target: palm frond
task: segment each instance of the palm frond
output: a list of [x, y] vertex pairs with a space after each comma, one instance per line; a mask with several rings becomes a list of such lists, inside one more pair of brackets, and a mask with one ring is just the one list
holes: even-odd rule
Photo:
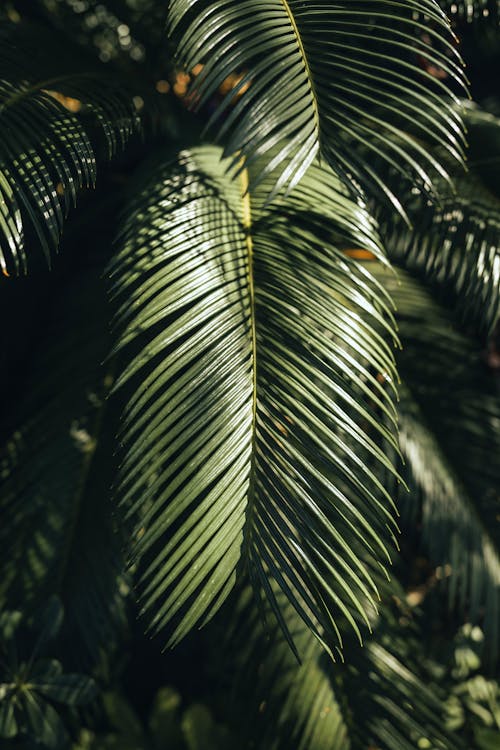
[[[409, 270], [418, 274], [449, 296], [450, 292], [462, 317], [473, 321], [485, 331], [492, 331], [500, 316], [500, 198], [492, 193], [482, 182], [472, 160], [470, 173], [466, 177], [454, 172], [454, 190], [448, 190], [443, 186], [439, 203], [429, 201], [428, 197], [408, 182], [400, 194], [412, 226], [408, 226], [402, 219], [383, 210], [380, 220], [382, 237], [389, 256]], [[489, 115], [483, 115], [470, 108], [465, 120], [469, 125], [472, 139], [478, 140], [488, 130], [497, 128], [500, 135], [500, 121]], [[399, 177], [394, 170], [390, 181], [402, 185]]]
[[3, 609], [20, 607], [29, 614], [52, 594], [59, 595], [67, 612], [63, 634], [70, 642], [71, 659], [82, 663], [97, 659], [99, 649], [113, 643], [123, 619], [123, 599], [118, 588], [123, 580], [122, 537], [115, 533], [109, 490], [112, 462], [109, 457], [103, 421], [106, 395], [110, 387], [110, 371], [99, 367], [108, 350], [104, 301], [98, 282], [80, 272], [80, 281], [71, 284], [53, 309], [56, 322], [50, 325], [32, 367], [32, 374], [23, 384], [4, 416], [6, 435], [0, 456], [1, 499], [0, 562], [2, 573], [0, 585], [0, 605]]
[[73, 48], [66, 52], [58, 37], [54, 38], [37, 29], [36, 34], [28, 27], [5, 24], [0, 35], [0, 127], [2, 134], [0, 146], [0, 266], [4, 274], [27, 272], [26, 229], [30, 225], [49, 263], [52, 253], [56, 251], [62, 232], [64, 219], [80, 188], [93, 186], [96, 178], [96, 127], [104, 136], [109, 159], [123, 145], [138, 126], [137, 114], [129, 91], [110, 76], [86, 67], [83, 60], [75, 59]]
[[[459, 608], [471, 622], [482, 621], [487, 637], [488, 661], [495, 663], [497, 656], [497, 646], [499, 629], [498, 614], [500, 610], [500, 557], [491, 537], [474, 504], [453, 469], [446, 460], [439, 444], [427, 427], [411, 397], [402, 388], [400, 443], [406, 462], [405, 480], [410, 488], [412, 502], [402, 502], [403, 520], [414, 521], [417, 515], [422, 535], [422, 543], [432, 565], [436, 566], [438, 579], [447, 583], [451, 609]], [[418, 511], [414, 505], [418, 500]]]
[[255, 586], [267, 593], [279, 618], [279, 608], [269, 583], [274, 578], [313, 631], [331, 646], [336, 614], [342, 611], [357, 631], [357, 619], [367, 619], [360, 597], [376, 597], [376, 589], [362, 562], [350, 551], [353, 534], [383, 562], [388, 560], [394, 526], [391, 499], [358, 454], [365, 452], [390, 471], [382, 445], [396, 445], [393, 429], [381, 423], [379, 412], [394, 424], [393, 392], [380, 385], [378, 371], [395, 380], [393, 350], [374, 329], [378, 324], [394, 339], [388, 298], [367, 272], [337, 249], [340, 242], [366, 243], [381, 258], [374, 226], [364, 207], [351, 201], [330, 171], [313, 165], [293, 194], [267, 205], [268, 183], [247, 191], [260, 164], [233, 181], [215, 146], [181, 153], [178, 162], [162, 167], [135, 198], [117, 255], [110, 268], [121, 334], [117, 349], [129, 347], [128, 364], [117, 383], [132, 388], [123, 420], [124, 453], [119, 494], [128, 515], [138, 518], [132, 557], [142, 559], [142, 601], [155, 631], [169, 624], [172, 644], [211, 617], [227, 597], [241, 569], [248, 569]]
[[[284, 750], [291, 747], [301, 750], [365, 750], [368, 746], [387, 750], [412, 750], [416, 747], [437, 747], [455, 750], [463, 746], [459, 737], [443, 728], [443, 693], [436, 686], [425, 683], [426, 674], [422, 671], [423, 651], [419, 644], [419, 630], [404, 605], [389, 604], [392, 598], [402, 602], [404, 595], [397, 583], [388, 584], [379, 579], [380, 586], [385, 589], [381, 613], [374, 624], [374, 634], [368, 638], [363, 648], [351, 642], [346, 665], [334, 664], [327, 657], [314, 637], [289, 605], [283, 604], [284, 615], [296, 642], [301, 644], [302, 664], [297, 663], [276, 623], [272, 622], [270, 613], [264, 626], [259, 611], [252, 605], [249, 592], [245, 592], [234, 609], [231, 660], [240, 670], [234, 692], [237, 704], [240, 699], [245, 708], [241, 721], [245, 735], [252, 737], [253, 745], [264, 750]], [[402, 630], [400, 623], [401, 617], [407, 623]]]
[[308, 628], [286, 601], [282, 602], [283, 614], [301, 656], [299, 664], [268, 607], [263, 620], [262, 610], [256, 607], [252, 589], [246, 588], [239, 596], [232, 611], [229, 630], [226, 625], [224, 636], [227, 640], [224, 651], [237, 678], [232, 690], [234, 703], [233, 710], [242, 738], [251, 738], [249, 744], [267, 750], [279, 750], [292, 747], [297, 750], [318, 750], [327, 746], [329, 750], [348, 750], [351, 746], [348, 727], [344, 715], [345, 705], [340, 705], [337, 695], [339, 684], [321, 647]]
[[[463, 151], [463, 131], [451, 88], [426, 70], [423, 61], [443, 71], [460, 88], [463, 84], [463, 73], [446, 17], [436, 0], [408, 0], [401, 2], [346, 1], [333, 4], [327, 0], [310, 4], [294, 0], [274, 0], [266, 4], [252, 0], [171, 0], [169, 12], [169, 31], [177, 41], [178, 60], [189, 70], [200, 64], [204, 66], [193, 82], [189, 101], [198, 109], [215, 95], [223, 81], [236, 72], [241, 75], [238, 84], [226, 94], [210, 120], [228, 155], [245, 155], [248, 164], [265, 155], [262, 175], [281, 167], [275, 178], [275, 190], [297, 184], [318, 154], [354, 184], [373, 185], [379, 194], [388, 190], [370, 164], [377, 155], [430, 190], [431, 177], [443, 171], [420, 141], [439, 142], [452, 157], [461, 162]], [[358, 157], [361, 146], [369, 149], [369, 160]], [[392, 193], [390, 198], [402, 210]]]
[[452, 318], [420, 284], [402, 271], [398, 273], [399, 282], [380, 269], [377, 278], [383, 278], [397, 305], [397, 318], [403, 349], [398, 358], [399, 371], [403, 382], [400, 392], [400, 443], [406, 466], [403, 474], [412, 492], [409, 496], [400, 492], [403, 517], [411, 528], [418, 519], [421, 525], [422, 541], [431, 563], [439, 567], [439, 575], [447, 580], [450, 604], [459, 607], [471, 622], [481, 622], [485, 631], [490, 660], [494, 663], [497, 658], [500, 627], [500, 536], [498, 528], [498, 509], [500, 478], [497, 457], [500, 453], [500, 399], [495, 381], [481, 361], [479, 349], [454, 327]]

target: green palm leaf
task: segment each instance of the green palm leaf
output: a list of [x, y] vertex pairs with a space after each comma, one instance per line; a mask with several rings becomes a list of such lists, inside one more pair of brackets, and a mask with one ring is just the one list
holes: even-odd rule
[[[489, 149], [493, 149], [500, 135], [500, 120], [471, 107], [466, 110], [465, 122], [468, 126], [471, 143], [471, 155], [470, 170], [467, 176], [454, 172], [454, 188], [451, 192], [443, 184], [439, 203], [432, 202], [409, 181], [403, 188], [399, 177], [394, 170], [390, 181], [402, 187], [401, 197], [412, 224], [411, 228], [392, 212], [380, 212], [381, 233], [389, 256], [412, 272], [416, 272], [436, 287], [454, 298], [461, 317], [472, 320], [483, 330], [491, 332], [497, 323], [500, 313], [500, 198], [482, 182], [482, 163], [491, 161], [494, 168], [497, 152], [484, 153], [484, 143], [489, 144]], [[474, 158], [482, 142], [481, 161]]]
[[[417, 139], [440, 143], [454, 159], [462, 160], [463, 138], [460, 118], [451, 105], [454, 99], [450, 89], [424, 69], [422, 59], [444, 70], [450, 78], [462, 85], [462, 69], [450, 35], [449, 23], [435, 0], [407, 0], [403, 2], [375, 2], [371, 0], [305, 3], [298, 0], [273, 0], [267, 3], [252, 0], [172, 0], [169, 11], [169, 30], [176, 38], [179, 61], [189, 70], [202, 62], [203, 69], [193, 82], [190, 99], [198, 109], [214, 96], [225, 79], [236, 71], [242, 74], [240, 82], [225, 97], [210, 121], [225, 144], [226, 154], [244, 154], [249, 163], [266, 154], [267, 162], [256, 179], [280, 166], [274, 188], [297, 183], [318, 154], [350, 180], [376, 186], [378, 193], [387, 189], [369, 165], [377, 155], [429, 189], [430, 177], [444, 171]], [[361, 146], [369, 150], [369, 160], [358, 157]]]
[[430, 206], [425, 200], [414, 196], [408, 215], [416, 221], [411, 231], [397, 220], [389, 222], [381, 229], [390, 256], [410, 270], [418, 273], [438, 287], [452, 293], [461, 316], [473, 320], [483, 329], [490, 332], [494, 329], [500, 314], [500, 201], [473, 178], [456, 181], [457, 194], [446, 199], [439, 205]]
[[[264, 627], [260, 613], [251, 603], [248, 591], [244, 592], [233, 611], [233, 627], [228, 647], [232, 666], [236, 663], [239, 668], [234, 691], [237, 712], [240, 700], [243, 708], [241, 717], [242, 735], [252, 737], [252, 746], [268, 750], [284, 750], [291, 747], [298, 750], [366, 750], [367, 746], [387, 750], [413, 750], [417, 747], [437, 747], [455, 750], [463, 746], [459, 737], [443, 729], [442, 702], [443, 693], [433, 685], [425, 684], [426, 676], [418, 660], [423, 661], [418, 628], [404, 604], [404, 593], [396, 582], [387, 584], [375, 574], [384, 593], [380, 616], [373, 619], [374, 631], [363, 647], [351, 642], [346, 665], [331, 663], [311, 633], [289, 605], [283, 603], [284, 615], [303, 656], [302, 663], [298, 664], [270, 613]], [[407, 624], [402, 631], [399, 621], [403, 616]]]
[[119, 348], [129, 347], [128, 364], [117, 384], [129, 383], [132, 391], [125, 414], [122, 438], [125, 447], [119, 496], [129, 515], [138, 518], [132, 554], [142, 559], [142, 602], [155, 630], [171, 625], [171, 644], [211, 617], [227, 597], [241, 568], [248, 569], [256, 587], [267, 593], [279, 618], [279, 608], [268, 582], [275, 579], [312, 630], [331, 645], [335, 613], [343, 612], [357, 631], [357, 619], [367, 619], [360, 597], [376, 598], [376, 587], [362, 562], [350, 551], [353, 534], [382, 561], [387, 560], [393, 525], [390, 497], [360, 456], [366, 453], [391, 471], [382, 446], [395, 444], [393, 426], [386, 429], [378, 415], [394, 420], [393, 394], [376, 379], [380, 371], [395, 379], [392, 349], [373, 328], [379, 324], [394, 338], [386, 294], [363, 269], [337, 249], [342, 242], [365, 243], [381, 258], [373, 224], [363, 206], [352, 202], [331, 172], [313, 165], [294, 193], [270, 206], [265, 203], [272, 174], [260, 189], [246, 190], [256, 173], [243, 171], [238, 182], [231, 179], [216, 147], [181, 153], [178, 163], [164, 166], [138, 195], [110, 270], [118, 306]]
[[66, 50], [59, 40], [37, 29], [35, 35], [30, 28], [5, 25], [0, 35], [0, 125], [2, 136], [0, 147], [0, 267], [4, 274], [26, 272], [26, 229], [28, 225], [33, 229], [48, 262], [59, 243], [64, 219], [80, 188], [93, 186], [96, 178], [97, 151], [99, 139], [95, 137], [96, 124], [104, 136], [109, 159], [126, 142], [137, 126], [137, 117], [130, 92], [110, 76], [86, 67], [84, 61], [75, 60], [73, 49]]
[[333, 678], [328, 659], [317, 641], [290, 605], [282, 601], [283, 611], [289, 629], [301, 655], [301, 663], [299, 664], [271, 613], [267, 611], [266, 624], [263, 626], [262, 613], [255, 605], [251, 590], [246, 588], [239, 597], [233, 611], [229, 638], [225, 651], [234, 671], [235, 663], [237, 678], [233, 692], [235, 700], [234, 713], [238, 722], [242, 740], [263, 750], [278, 750], [292, 747], [296, 750], [348, 750], [351, 746], [348, 727], [336, 693], [339, 687], [338, 679]]
[[494, 378], [486, 372], [477, 347], [454, 327], [452, 318], [420, 284], [402, 271], [398, 273], [399, 282], [380, 269], [375, 274], [391, 292], [397, 305], [397, 318], [403, 349], [398, 358], [398, 366], [403, 383], [399, 408], [401, 429], [400, 442], [406, 465], [404, 476], [413, 493], [400, 499], [403, 516], [410, 529], [420, 520], [423, 545], [432, 563], [440, 568], [441, 577], [447, 577], [450, 604], [467, 614], [469, 620], [482, 623], [485, 632], [490, 662], [496, 662], [500, 625], [500, 535], [498, 531], [498, 507], [500, 479], [497, 457], [500, 453], [500, 401]]
[[[62, 719], [53, 703], [75, 707], [90, 703], [95, 699], [97, 692], [94, 680], [82, 674], [64, 673], [60, 661], [39, 657], [59, 630], [63, 616], [62, 608], [56, 598], [50, 598], [42, 615], [35, 619], [35, 627], [43, 626], [29, 654], [23, 654], [23, 643], [15, 638], [16, 630], [23, 619], [20, 612], [3, 611], [0, 620], [0, 657], [2, 661], [2, 671], [0, 686], [0, 737], [9, 739], [19, 735], [19, 747], [31, 746], [31, 742], [27, 740], [26, 735], [35, 743], [56, 750], [69, 746], [70, 740]], [[19, 662], [19, 653], [28, 658]]]

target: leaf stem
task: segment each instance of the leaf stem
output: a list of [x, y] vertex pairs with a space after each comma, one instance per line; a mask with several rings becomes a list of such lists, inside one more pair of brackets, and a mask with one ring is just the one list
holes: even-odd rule
[[319, 138], [320, 126], [319, 112], [316, 94], [313, 83], [312, 76], [305, 50], [299, 30], [290, 6], [287, 0], [282, 0], [282, 3], [292, 26], [303, 61], [305, 70], [307, 75], [308, 83], [310, 89], [316, 130]]

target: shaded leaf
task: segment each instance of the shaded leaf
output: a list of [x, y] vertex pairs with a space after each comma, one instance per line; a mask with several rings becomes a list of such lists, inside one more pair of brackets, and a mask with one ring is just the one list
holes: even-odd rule
[[216, 724], [208, 708], [202, 705], [194, 704], [187, 709], [184, 714], [182, 720], [182, 729], [186, 744], [188, 750], [229, 750], [233, 746], [230, 742], [229, 732], [223, 727]]
[[23, 696], [23, 705], [25, 720], [25, 731], [40, 743], [48, 748], [56, 750], [68, 745], [68, 736], [60, 717], [53, 707], [48, 703], [39, 699], [29, 691], [26, 691]]
[[164, 747], [170, 747], [175, 748], [182, 747], [182, 735], [180, 717], [181, 696], [173, 687], [162, 687], [158, 691], [154, 699], [148, 722], [150, 731], [154, 741], [155, 749], [160, 750]]
[[493, 664], [497, 661], [500, 624], [500, 526], [498, 516], [499, 465], [496, 458], [500, 453], [500, 402], [496, 381], [487, 371], [478, 346], [457, 330], [451, 314], [433, 300], [429, 292], [417, 281], [402, 271], [398, 271], [398, 281], [379, 267], [373, 271], [391, 293], [397, 305], [397, 320], [403, 348], [397, 359], [403, 384], [400, 393], [401, 448], [407, 465], [403, 473], [412, 494], [399, 493], [403, 518], [411, 531], [420, 522], [423, 545], [433, 565], [440, 566], [438, 574], [447, 580], [450, 604], [456, 606], [473, 622], [482, 622], [486, 633], [488, 660]]
[[403, 613], [390, 600], [405, 596], [398, 584], [377, 579], [384, 597], [379, 616], [374, 617], [374, 634], [368, 638], [363, 648], [350, 641], [345, 665], [331, 663], [317, 641], [289, 605], [283, 604], [284, 615], [296, 642], [301, 644], [302, 665], [295, 660], [270, 612], [263, 626], [260, 612], [252, 605], [248, 590], [243, 594], [233, 611], [234, 658], [240, 669], [235, 696], [242, 711], [243, 735], [249, 733], [255, 746], [267, 750], [284, 750], [291, 747], [301, 750], [364, 750], [368, 747], [379, 747], [385, 750], [413, 750], [418, 747], [463, 748], [458, 736], [443, 729], [442, 704], [443, 693], [433, 685], [427, 685], [419, 663], [423, 655], [419, 647], [419, 633], [413, 622], [403, 633], [398, 619]]
[[18, 732], [18, 725], [15, 716], [13, 703], [9, 700], [0, 700], [0, 737], [6, 738], [8, 739], [16, 736]]
[[67, 705], [76, 706], [82, 705], [91, 701], [97, 694], [97, 689], [94, 680], [83, 675], [75, 674], [62, 674], [60, 675], [48, 676], [44, 682], [39, 676], [37, 681], [33, 683], [33, 689], [50, 699]]
[[13, 398], [3, 426], [7, 438], [0, 454], [1, 499], [0, 560], [2, 571], [0, 601], [4, 607], [22, 606], [25, 612], [33, 612], [52, 594], [58, 594], [67, 614], [61, 637], [68, 640], [68, 655], [79, 668], [96, 661], [101, 647], [109, 648], [123, 623], [123, 597], [120, 591], [122, 567], [121, 537], [115, 532], [109, 488], [113, 464], [109, 457], [114, 427], [110, 427], [106, 438], [107, 419], [113, 419], [108, 410], [104, 419], [105, 397], [113, 381], [110, 369], [100, 368], [109, 346], [103, 288], [95, 273], [80, 273], [78, 278], [54, 304], [54, 313], [33, 360], [32, 371], [24, 383], [18, 384], [23, 398]]

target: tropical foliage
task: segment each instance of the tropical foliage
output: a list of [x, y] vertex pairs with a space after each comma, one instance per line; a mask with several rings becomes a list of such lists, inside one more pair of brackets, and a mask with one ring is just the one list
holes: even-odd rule
[[170, 0], [34, 0], [9, 0], [0, 11], [0, 262], [5, 357], [0, 364], [4, 406], [0, 430], [0, 735], [4, 747], [88, 750], [215, 750], [233, 747], [310, 750], [444, 750], [497, 748], [500, 735], [499, 641], [500, 625], [500, 405], [497, 380], [500, 367], [500, 100], [493, 76], [476, 80], [477, 61], [499, 57], [498, 5], [490, 0], [450, 3], [433, 0]]

